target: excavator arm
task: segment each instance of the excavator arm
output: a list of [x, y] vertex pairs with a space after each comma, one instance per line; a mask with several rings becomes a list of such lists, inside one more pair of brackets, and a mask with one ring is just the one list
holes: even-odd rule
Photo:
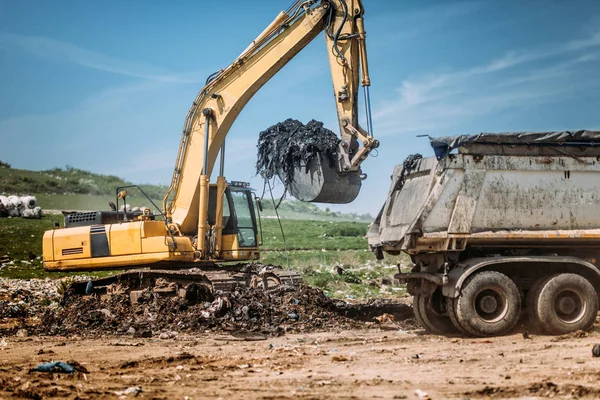
[[[362, 85], [366, 87], [368, 96], [369, 79], [366, 52], [362, 0], [296, 1], [287, 11], [282, 11], [276, 18], [231, 65], [209, 77], [205, 86], [198, 94], [186, 118], [172, 182], [164, 200], [163, 207], [172, 228], [182, 234], [197, 234], [201, 239], [207, 210], [207, 193], [208, 181], [219, 152], [224, 145], [225, 138], [231, 126], [243, 108], [256, 92], [290, 60], [318, 35], [325, 30], [341, 134], [337, 174], [359, 175], [361, 163], [378, 143], [372, 136], [358, 125], [358, 85], [362, 71]], [[368, 113], [367, 121], [370, 127], [370, 117]]]

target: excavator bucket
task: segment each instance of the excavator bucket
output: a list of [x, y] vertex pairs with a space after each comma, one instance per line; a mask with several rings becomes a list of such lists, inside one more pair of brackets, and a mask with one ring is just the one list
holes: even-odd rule
[[315, 157], [308, 163], [308, 168], [302, 165], [294, 169], [293, 180], [288, 186], [291, 195], [301, 201], [337, 204], [344, 204], [352, 202], [357, 196], [361, 187], [361, 181], [357, 172], [344, 174], [340, 174], [335, 167], [331, 167], [328, 162], [323, 162], [321, 157]]
[[301, 201], [337, 204], [344, 204], [352, 202], [357, 196], [361, 188], [360, 171], [345, 173], [339, 173], [334, 165], [339, 156], [338, 151], [340, 140], [335, 133], [325, 128], [322, 122], [311, 120], [305, 126], [302, 122], [292, 119], [287, 119], [268, 128], [260, 133], [257, 148], [257, 172], [267, 180], [279, 175], [281, 182], [285, 183], [291, 195]]

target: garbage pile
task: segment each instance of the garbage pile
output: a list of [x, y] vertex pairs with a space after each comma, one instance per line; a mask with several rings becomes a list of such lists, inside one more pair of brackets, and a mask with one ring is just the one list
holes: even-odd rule
[[360, 328], [379, 326], [376, 317], [390, 313], [398, 323], [408, 324], [413, 311], [408, 305], [377, 300], [366, 304], [349, 304], [343, 301], [328, 298], [321, 290], [304, 285], [294, 288], [282, 286], [267, 292], [261, 290], [241, 287], [231, 293], [218, 294], [205, 302], [190, 304], [180, 297], [163, 297], [147, 289], [137, 299], [137, 303], [132, 303], [129, 295], [116, 283], [104, 297], [73, 295], [68, 290], [64, 296], [59, 294], [57, 280], [24, 280], [0, 279], [0, 337], [6, 335], [70, 335], [93, 336], [107, 334], [147, 337], [172, 338], [181, 332], [188, 333], [221, 332], [244, 335], [279, 336], [289, 332], [304, 332]]
[[337, 148], [340, 140], [335, 133], [325, 128], [322, 122], [312, 120], [305, 125], [295, 119], [287, 119], [260, 132], [257, 146], [258, 150], [258, 157], [255, 171], [267, 180], [278, 175], [286, 186], [293, 181], [295, 168], [306, 167], [308, 172], [308, 166], [312, 159], [320, 155], [324, 161], [329, 162], [332, 167], [337, 159]]
[[49, 279], [36, 279], [26, 280], [8, 279], [0, 278], [0, 336], [7, 333], [13, 334], [29, 327], [38, 325], [40, 316], [48, 311], [58, 309], [61, 297], [58, 291], [57, 281]]
[[21, 197], [13, 195], [9, 196], [0, 195], [0, 217], [18, 217], [34, 219], [35, 218], [41, 218], [42, 214], [42, 209], [38, 205], [36, 197], [32, 196], [21, 196]]
[[241, 288], [231, 293], [218, 295], [212, 301], [191, 305], [179, 297], [168, 298], [157, 296], [148, 290], [137, 300], [138, 304], [132, 304], [127, 293], [118, 293], [118, 289], [111, 290], [114, 294], [102, 301], [92, 297], [66, 296], [62, 308], [54, 312], [46, 312], [42, 318], [43, 330], [48, 334], [127, 334], [143, 337], [165, 334], [169, 336], [169, 332], [193, 332], [216, 331], [254, 333], [269, 336], [278, 336], [287, 332], [302, 332], [335, 328], [351, 328], [363, 324], [346, 316], [345, 302], [330, 299], [324, 295], [322, 291], [306, 286], [295, 288], [283, 287], [267, 293], [261, 290]]

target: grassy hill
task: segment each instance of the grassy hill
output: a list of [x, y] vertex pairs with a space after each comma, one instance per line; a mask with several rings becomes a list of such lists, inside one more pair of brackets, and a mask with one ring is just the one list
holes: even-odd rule
[[[101, 175], [68, 166], [64, 168], [56, 168], [44, 171], [33, 171], [16, 169], [4, 167], [0, 169], [0, 193], [23, 194], [68, 195], [80, 194], [87, 195], [107, 195], [114, 196], [115, 190], [118, 186], [130, 185], [132, 183], [113, 175]], [[167, 186], [155, 185], [139, 185], [151, 198], [161, 198], [167, 190]]]
[[[38, 198], [38, 202], [43, 209], [70, 210], [103, 210], [108, 209], [108, 201], [114, 201], [116, 188], [120, 186], [132, 185], [132, 183], [113, 175], [107, 175], [97, 174], [69, 166], [43, 171], [33, 171], [10, 168], [9, 164], [0, 162], [0, 194], [34, 195]], [[281, 204], [278, 210], [281, 217], [287, 219], [334, 221], [351, 221], [372, 222], [372, 216], [368, 214], [360, 214], [354, 213], [348, 214], [324, 210], [311, 203], [285, 199]], [[161, 208], [163, 197], [169, 187], [162, 185], [139, 184], [139, 185], [156, 204]], [[145, 198], [134, 189], [129, 190], [128, 203], [137, 206], [151, 206]], [[275, 216], [274, 206], [270, 200], [265, 199], [263, 203], [264, 207], [263, 215], [267, 217]]]

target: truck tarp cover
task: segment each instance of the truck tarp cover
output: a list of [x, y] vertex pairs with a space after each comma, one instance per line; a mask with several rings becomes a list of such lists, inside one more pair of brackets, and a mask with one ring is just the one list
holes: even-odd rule
[[434, 138], [430, 138], [430, 143], [434, 150], [437, 158], [440, 160], [445, 157], [454, 149], [471, 144], [492, 145], [504, 145], [508, 146], [521, 145], [560, 146], [600, 146], [600, 131], [582, 130], [576, 131], [536, 132], [494, 133], [482, 133], [475, 135], [464, 135]]

